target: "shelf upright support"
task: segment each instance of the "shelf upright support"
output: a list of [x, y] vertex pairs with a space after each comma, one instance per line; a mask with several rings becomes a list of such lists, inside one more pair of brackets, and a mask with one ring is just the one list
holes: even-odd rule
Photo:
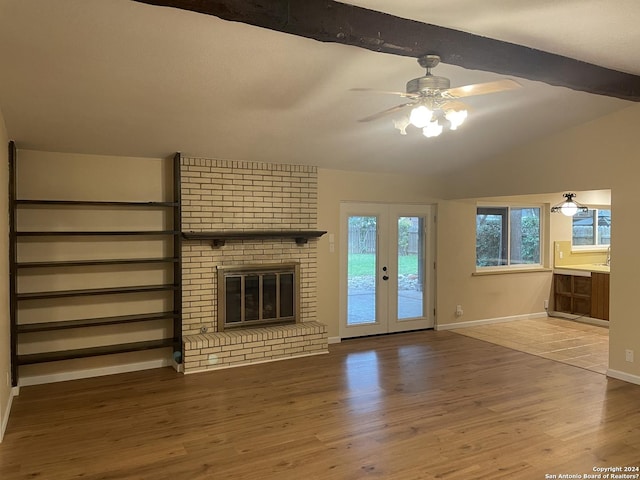
[[176, 363], [183, 364], [182, 351], [182, 237], [181, 232], [182, 228], [181, 215], [181, 153], [177, 152], [174, 156], [173, 161], [173, 198], [175, 206], [173, 208], [173, 229], [175, 233], [173, 237], [173, 254], [175, 261], [173, 269], [173, 282], [176, 287], [173, 294], [173, 310], [175, 315], [173, 321], [174, 361], [176, 352], [180, 352], [180, 356]]
[[17, 336], [18, 338], [17, 325], [17, 248], [16, 223], [16, 168], [17, 150], [14, 141], [10, 141], [8, 145], [9, 177], [9, 183], [8, 187], [9, 193], [9, 297], [10, 318], [11, 354], [11, 383], [13, 387], [18, 387]]

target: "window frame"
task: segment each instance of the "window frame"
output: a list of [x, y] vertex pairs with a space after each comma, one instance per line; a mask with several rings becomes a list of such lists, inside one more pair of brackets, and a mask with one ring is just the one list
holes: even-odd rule
[[[610, 248], [610, 244], [598, 244], [600, 243], [585, 245], [574, 245], [573, 240], [573, 221], [574, 217], [571, 217], [571, 251], [577, 251], [581, 252], [590, 251], [606, 251]], [[597, 212], [601, 210], [609, 210], [611, 213], [612, 211], [611, 205], [586, 205], [589, 210], [596, 212], [596, 219], [597, 217]], [[597, 232], [595, 236], [597, 242]]]
[[[475, 230], [476, 248], [478, 237], [477, 218], [480, 211], [485, 208], [488, 211], [501, 209], [505, 211], [503, 225], [506, 221], [507, 231], [503, 238], [507, 242], [503, 249], [506, 249], [506, 256], [507, 264], [502, 265], [480, 266], [478, 264], [477, 252], [475, 256], [475, 266], [476, 272], [501, 272], [539, 270], [545, 267], [545, 230], [547, 209], [544, 204], [533, 204], [503, 203], [482, 202], [476, 204], [475, 215]], [[537, 209], [539, 212], [539, 233], [538, 237], [539, 245], [539, 263], [521, 264], [523, 263], [511, 264], [511, 213], [512, 209]]]

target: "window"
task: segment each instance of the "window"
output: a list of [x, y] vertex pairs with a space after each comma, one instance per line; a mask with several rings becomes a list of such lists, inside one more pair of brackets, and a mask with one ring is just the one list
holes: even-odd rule
[[610, 243], [611, 217], [611, 209], [590, 209], [584, 213], [578, 212], [572, 219], [572, 246], [608, 246]]
[[497, 206], [495, 207], [478, 207], [476, 218], [476, 267], [518, 266], [525, 265], [541, 265], [541, 230], [540, 225], [541, 207], [523, 207]]

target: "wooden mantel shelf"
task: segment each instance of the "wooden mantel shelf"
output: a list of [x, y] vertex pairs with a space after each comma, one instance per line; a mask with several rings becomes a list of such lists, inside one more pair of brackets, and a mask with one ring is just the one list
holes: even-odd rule
[[255, 230], [251, 231], [217, 231], [195, 232], [181, 232], [185, 240], [210, 240], [212, 243], [212, 247], [224, 246], [227, 240], [270, 239], [278, 239], [285, 238], [295, 240], [296, 244], [301, 245], [306, 244], [310, 238], [318, 238], [327, 233], [326, 231], [304, 230]]

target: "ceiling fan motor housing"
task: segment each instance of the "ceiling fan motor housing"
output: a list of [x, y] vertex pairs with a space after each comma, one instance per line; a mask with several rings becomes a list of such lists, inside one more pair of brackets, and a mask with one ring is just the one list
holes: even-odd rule
[[410, 80], [406, 85], [406, 92], [413, 94], [426, 93], [431, 90], [445, 90], [450, 88], [450, 80], [444, 77], [429, 75], [428, 75]]

